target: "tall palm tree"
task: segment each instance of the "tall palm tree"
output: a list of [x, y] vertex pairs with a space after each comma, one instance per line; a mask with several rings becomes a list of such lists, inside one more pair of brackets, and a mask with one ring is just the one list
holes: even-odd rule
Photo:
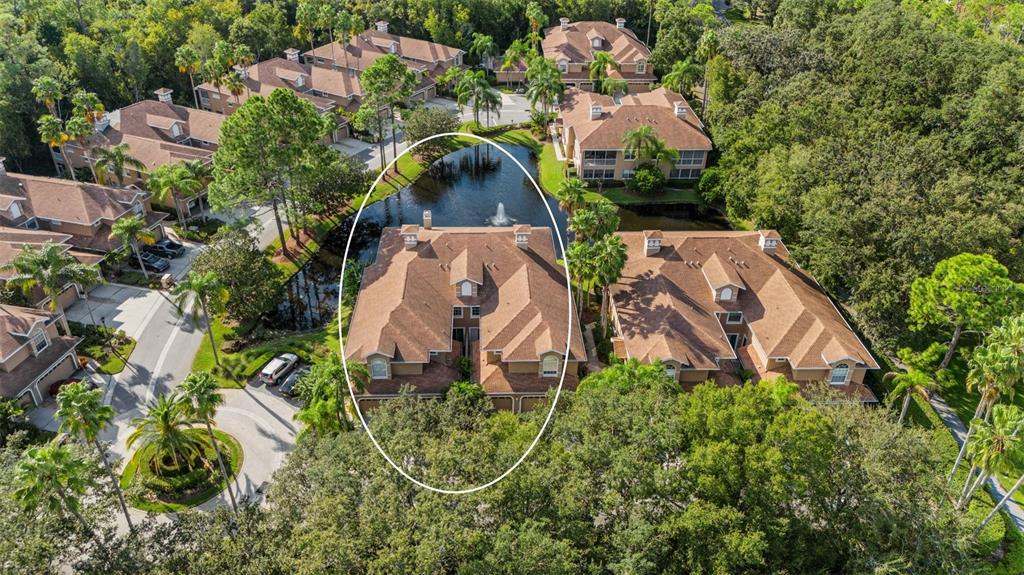
[[[180, 469], [183, 462], [191, 471], [193, 462], [202, 456], [205, 445], [205, 439], [200, 439], [189, 432], [191, 426], [203, 423], [183, 409], [181, 398], [163, 394], [150, 403], [147, 413], [143, 416], [135, 418], [131, 422], [135, 429], [127, 438], [127, 445], [130, 449], [139, 442], [142, 448], [152, 448], [161, 459], [170, 457], [176, 469]], [[163, 466], [161, 460], [154, 470], [159, 476], [162, 472]]]
[[247, 83], [243, 81], [240, 75], [236, 72], [231, 72], [224, 77], [223, 81], [223, 85], [234, 98], [236, 106], [240, 104], [240, 95], [245, 92], [247, 88]]
[[631, 152], [637, 159], [649, 157], [649, 151], [655, 144], [655, 142], [659, 139], [652, 126], [641, 126], [636, 128], [629, 130], [623, 134], [622, 141], [625, 150]]
[[129, 246], [131, 250], [137, 258], [144, 277], [148, 280], [149, 276], [142, 259], [139, 243], [151, 244], [155, 237], [152, 231], [146, 228], [142, 219], [138, 216], [128, 216], [115, 221], [111, 228], [110, 239], [120, 239], [124, 245]]
[[213, 167], [211, 163], [198, 159], [182, 161], [181, 166], [188, 171], [190, 178], [196, 180], [200, 185], [201, 189], [205, 189], [213, 180]]
[[603, 333], [607, 333], [607, 325], [609, 312], [610, 286], [619, 279], [627, 261], [627, 252], [625, 244], [619, 236], [610, 234], [594, 244], [594, 258], [596, 266], [595, 275], [602, 288], [601, 315], [601, 324]]
[[[539, 52], [540, 36], [540, 30], [548, 23], [548, 18], [543, 9], [537, 2], [532, 1], [526, 6], [525, 14], [529, 22], [531, 37], [536, 39]], [[531, 40], [531, 45], [534, 43]]]
[[707, 113], [709, 92], [707, 82], [707, 63], [718, 54], [720, 47], [719, 40], [716, 32], [712, 29], [706, 29], [700, 38], [697, 45], [696, 51], [696, 55], [704, 67], [703, 76], [703, 91], [702, 110]]
[[937, 383], [924, 372], [915, 369], [911, 369], [906, 373], [900, 373], [893, 379], [894, 387], [890, 393], [891, 398], [903, 397], [901, 410], [898, 420], [898, 426], [903, 424], [909, 408], [910, 400], [913, 395], [919, 395], [927, 400], [931, 392], [937, 388]]
[[224, 461], [222, 452], [213, 431], [214, 418], [217, 410], [224, 402], [224, 398], [219, 392], [219, 388], [215, 379], [209, 372], [196, 372], [189, 374], [177, 389], [181, 395], [183, 411], [193, 419], [203, 422], [207, 430], [209, 440], [214, 448], [222, 475], [225, 481], [232, 509], [237, 514], [237, 503], [231, 485], [232, 478]]
[[47, 109], [50, 115], [57, 117], [61, 117], [60, 108], [60, 101], [64, 96], [63, 87], [60, 81], [50, 76], [42, 76], [32, 81], [32, 93], [38, 102], [44, 105]]
[[327, 31], [329, 35], [329, 40], [331, 51], [332, 67], [336, 65], [335, 46], [334, 34], [335, 22], [338, 8], [330, 3], [323, 3], [320, 7], [318, 18], [318, 28]]
[[444, 74], [440, 75], [436, 80], [437, 84], [440, 86], [443, 93], [453, 93], [453, 87], [458, 85], [465, 74], [467, 70], [463, 68], [453, 66], [447, 69]]
[[549, 112], [550, 106], [555, 103], [564, 91], [564, 84], [561, 77], [561, 73], [556, 64], [553, 60], [537, 56], [530, 60], [526, 73], [528, 83], [526, 95], [530, 102], [532, 109], [536, 109], [537, 102], [541, 104], [545, 117]]
[[604, 94], [614, 98], [620, 94], [625, 94], [628, 90], [628, 83], [626, 80], [618, 78], [606, 78], [602, 83], [601, 89]]
[[80, 147], [86, 160], [94, 181], [97, 179], [97, 175], [92, 155], [91, 136], [93, 132], [93, 126], [84, 116], [74, 116], [65, 123], [65, 132], [70, 140], [74, 140]]
[[311, 51], [315, 49], [315, 44], [316, 32], [318, 28], [319, 11], [319, 4], [318, 0], [299, 0], [297, 4], [295, 14], [296, 24], [294, 32], [297, 38], [306, 38], [309, 42]]
[[465, 73], [456, 88], [456, 100], [461, 107], [471, 103], [475, 123], [479, 126], [479, 115], [481, 110], [487, 110], [488, 116], [496, 95], [498, 101], [497, 106], [500, 110], [500, 95], [490, 85], [483, 70], [469, 71]]
[[[238, 44], [233, 47], [233, 58], [236, 65], [241, 66], [245, 73], [245, 77], [248, 78], [249, 68], [257, 61], [255, 56], [247, 44]], [[248, 82], [242, 82], [247, 93], [248, 94], [249, 89]]]
[[[51, 148], [58, 148], [72, 180], [78, 181], [74, 169], [66, 152], [66, 144], [69, 140], [70, 136], [65, 130], [63, 122], [58, 118], [52, 115], [47, 114], [40, 117], [37, 121], [37, 126], [41, 141], [46, 144]], [[60, 168], [51, 153], [52, 160], [56, 171], [60, 172]]]
[[72, 97], [73, 109], [73, 115], [83, 117], [93, 125], [105, 115], [105, 108], [98, 96], [94, 93], [82, 90], [78, 90]]
[[475, 32], [472, 34], [472, 42], [469, 49], [469, 53], [478, 57], [485, 68], [490, 69], [493, 67], [493, 59], [498, 53], [499, 49], [492, 36]]
[[[71, 334], [59, 297], [69, 284], [78, 284], [85, 291], [103, 281], [98, 266], [83, 264], [67, 253], [65, 246], [48, 241], [37, 248], [27, 246], [9, 262], [0, 266], [0, 270], [15, 273], [8, 281], [21, 287], [24, 293], [29, 294], [37, 287], [49, 298], [49, 308], [58, 313], [61, 320], [61, 327], [66, 334]], [[91, 307], [89, 311], [91, 317]]]
[[[518, 67], [527, 57], [532, 51], [528, 43], [516, 38], [505, 51], [500, 69], [502, 71], [506, 71]], [[511, 81], [507, 81], [507, 85], [510, 85]]]
[[96, 153], [97, 159], [95, 163], [98, 183], [106, 186], [108, 175], [113, 175], [117, 180], [119, 186], [123, 187], [127, 167], [139, 171], [144, 170], [146, 166], [139, 160], [130, 154], [128, 145], [122, 143], [109, 148], [97, 148]]
[[570, 218], [575, 210], [585, 205], [586, 185], [584, 181], [576, 177], [572, 177], [564, 180], [560, 183], [557, 191], [557, 195], [559, 199], [559, 208], [566, 212]]
[[1018, 407], [1013, 405], [996, 405], [993, 409], [991, 422], [979, 419], [972, 422], [975, 432], [968, 446], [968, 452], [972, 459], [972, 465], [960, 497], [956, 504], [958, 510], [966, 507], [976, 490], [993, 474], [1006, 472], [1012, 469], [1014, 461], [1021, 448], [1022, 436], [1024, 432], [1024, 415]]
[[190, 196], [199, 192], [202, 188], [202, 184], [195, 178], [190, 170], [180, 163], [177, 164], [164, 164], [153, 170], [146, 182], [146, 186], [156, 199], [164, 203], [170, 202], [174, 205], [179, 225], [184, 229], [185, 223], [184, 217], [181, 207], [181, 197]]
[[179, 310], [183, 310], [190, 298], [194, 298], [194, 302], [199, 305], [193, 307], [193, 323], [198, 322], [198, 313], [201, 311], [206, 324], [209, 341], [214, 354], [215, 364], [219, 366], [219, 358], [211, 324], [211, 314], [223, 312], [226, 292], [215, 272], [202, 273], [192, 270], [187, 276], [176, 284], [171, 292], [175, 304]]
[[52, 511], [62, 514], [71, 514], [79, 523], [85, 533], [91, 536], [94, 532], [81, 513], [82, 499], [93, 485], [87, 473], [89, 464], [66, 447], [51, 442], [43, 446], [30, 448], [23, 455], [17, 465], [16, 472], [16, 482], [18, 486], [13, 493], [14, 498], [26, 509], [33, 510], [43, 504]]
[[[975, 349], [968, 363], [969, 370], [966, 379], [967, 390], [978, 390], [979, 399], [973, 419], [987, 420], [997, 400], [1002, 396], [1013, 396], [1019, 378], [1007, 370], [1009, 362], [1004, 349], [992, 342], [999, 342], [998, 337], [993, 341], [990, 336], [989, 342]], [[971, 425], [952, 468], [949, 479], [953, 479], [958, 468], [967, 453], [967, 447], [976, 428]]]
[[689, 95], [701, 73], [701, 67], [690, 59], [688, 58], [683, 61], [678, 61], [673, 64], [671, 71], [664, 76], [662, 80], [663, 85], [671, 90], [683, 95]]
[[474, 98], [474, 106], [479, 101], [480, 108], [485, 112], [487, 126], [491, 125], [490, 117], [492, 112], [500, 119], [500, 111], [502, 107], [502, 100], [500, 92], [492, 87], [488, 83], [487, 87], [481, 90]]
[[339, 10], [331, 23], [332, 28], [336, 31], [339, 38], [339, 44], [344, 53], [345, 63], [346, 69], [350, 68], [349, 57], [349, 52], [347, 48], [348, 40], [348, 36], [352, 27], [351, 21], [353, 16], [346, 10]]
[[596, 265], [593, 246], [586, 242], [578, 241], [570, 244], [566, 253], [566, 258], [572, 278], [576, 280], [577, 286], [577, 310], [583, 309], [584, 303], [584, 294], [586, 294], [589, 306], [589, 291], [587, 287], [593, 283], [596, 271]]
[[58, 408], [55, 414], [56, 419], [61, 421], [60, 430], [78, 438], [85, 443], [95, 447], [110, 479], [129, 528], [134, 532], [134, 527], [121, 489], [119, 480], [108, 460], [106, 449], [98, 436], [112, 422], [114, 415], [113, 407], [103, 404], [101, 389], [90, 389], [85, 380], [62, 386], [56, 398]]
[[646, 159], [649, 159], [655, 166], [659, 166], [663, 163], [672, 163], [679, 159], [680, 155], [678, 150], [667, 147], [666, 143], [662, 139], [658, 138], [653, 143], [646, 152]]
[[603, 92], [602, 86], [604, 81], [608, 76], [610, 70], [619, 70], [620, 66], [611, 53], [603, 51], [594, 52], [594, 59], [590, 64], [588, 78], [595, 81], [595, 87]]
[[175, 64], [178, 68], [179, 72], [186, 74], [189, 78], [195, 107], [199, 109], [198, 96], [196, 90], [194, 78], [201, 68], [201, 60], [195, 49], [189, 45], [183, 45], [178, 48], [175, 53]]

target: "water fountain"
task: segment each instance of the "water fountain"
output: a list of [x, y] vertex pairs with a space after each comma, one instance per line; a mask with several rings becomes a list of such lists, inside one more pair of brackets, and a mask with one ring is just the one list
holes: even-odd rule
[[503, 203], [499, 202], [497, 206], [497, 211], [495, 215], [486, 219], [487, 223], [493, 226], [507, 226], [515, 222], [515, 219], [507, 217]]

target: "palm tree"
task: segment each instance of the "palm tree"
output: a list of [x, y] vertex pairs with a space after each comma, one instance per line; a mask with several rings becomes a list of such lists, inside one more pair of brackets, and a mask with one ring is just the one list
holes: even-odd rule
[[452, 93], [453, 87], [458, 85], [467, 70], [463, 68], [453, 66], [447, 69], [444, 74], [440, 75], [436, 80], [437, 84], [440, 86], [443, 93]]
[[102, 118], [105, 113], [105, 109], [100, 99], [95, 93], [79, 90], [72, 96], [73, 110], [73, 115], [84, 117], [90, 124], [94, 124]]
[[547, 24], [548, 19], [542, 8], [537, 2], [531, 1], [526, 8], [525, 14], [529, 22], [530, 30], [532, 37], [535, 38], [539, 46], [540, 30]]
[[655, 166], [664, 161], [673, 161], [679, 158], [678, 151], [667, 147], [651, 126], [641, 126], [625, 132], [622, 139], [623, 145], [627, 151], [632, 153], [638, 162], [652, 162]]
[[701, 73], [701, 67], [689, 58], [683, 61], [678, 61], [674, 63], [670, 72], [663, 77], [662, 84], [671, 90], [683, 95], [689, 95]]
[[[515, 39], [505, 51], [500, 69], [502, 71], [506, 71], [513, 68], [517, 68], [520, 64], [532, 51], [531, 47], [524, 40]], [[510, 86], [510, 80], [506, 84]]]
[[319, 2], [315, 0], [299, 0], [297, 4], [295, 14], [296, 24], [294, 33], [297, 38], [306, 38], [309, 42], [311, 51], [315, 49], [314, 41], [318, 27], [318, 18]]
[[[46, 144], [51, 148], [58, 148], [70, 175], [73, 180], [77, 181], [74, 169], [67, 154], [65, 144], [71, 138], [65, 131], [63, 122], [58, 118], [52, 115], [47, 114], [40, 117], [37, 122], [38, 130], [41, 141]], [[60, 168], [57, 163], [56, 158], [52, 158], [52, 152], [51, 155], [56, 171], [60, 172]]]
[[190, 170], [180, 163], [176, 164], [164, 164], [154, 169], [146, 182], [146, 186], [156, 199], [164, 203], [169, 202], [174, 204], [179, 224], [183, 229], [185, 225], [184, 217], [181, 207], [181, 197], [196, 194], [202, 189], [202, 184], [195, 178]]
[[540, 57], [535, 57], [530, 61], [526, 73], [528, 84], [526, 95], [530, 102], [531, 109], [535, 109], [538, 102], [542, 105], [543, 113], [547, 116], [550, 106], [557, 101], [564, 91], [564, 84], [561, 78], [561, 73], [556, 63], [552, 60]]
[[620, 236], [611, 234], [605, 237], [594, 244], [595, 275], [602, 288], [601, 315], [601, 325], [603, 333], [607, 333], [607, 324], [609, 312], [610, 286], [619, 279], [627, 261], [626, 247]]
[[[348, 12], [344, 10], [339, 10], [331, 23], [333, 28], [339, 34], [339, 43], [344, 53], [345, 63], [346, 69], [350, 68], [349, 59], [349, 52], [347, 48], [348, 40], [347, 36], [352, 28], [351, 20], [353, 16]], [[344, 37], [344, 42], [340, 41]]]
[[697, 45], [696, 52], [697, 58], [700, 60], [704, 67], [702, 111], [706, 114], [708, 106], [708, 89], [706, 73], [706, 69], [708, 62], [718, 54], [720, 46], [717, 34], [713, 29], [706, 29], [700, 38]]
[[628, 90], [628, 84], [624, 79], [616, 78], [606, 78], [602, 83], [601, 89], [603, 94], [613, 97], [613, 98], [620, 94], [625, 94]]
[[172, 294], [175, 304], [180, 311], [187, 305], [189, 299], [193, 297], [198, 306], [193, 306], [193, 323], [198, 322], [198, 314], [201, 310], [207, 327], [208, 338], [214, 355], [216, 365], [220, 366], [218, 354], [211, 323], [211, 313], [220, 313], [224, 310], [225, 289], [214, 271], [202, 273], [194, 271], [189, 271], [188, 275], [174, 286]]
[[562, 181], [559, 185], [557, 192], [559, 200], [559, 208], [566, 212], [570, 218], [575, 210], [585, 205], [586, 185], [584, 181], [576, 177], [572, 177]]
[[464, 74], [456, 88], [456, 100], [459, 107], [471, 102], [475, 124], [479, 125], [479, 114], [481, 110], [487, 110], [488, 118], [496, 97], [498, 102], [496, 106], [500, 110], [500, 95], [490, 85], [483, 70], [469, 71]]
[[213, 167], [211, 163], [199, 159], [182, 161], [181, 166], [188, 171], [190, 178], [196, 180], [200, 185], [201, 189], [205, 189], [213, 180]]
[[237, 514], [237, 505], [231, 485], [231, 477], [225, 464], [222, 452], [213, 431], [214, 418], [217, 410], [224, 402], [224, 398], [219, 392], [219, 388], [215, 379], [209, 372], [198, 372], [189, 374], [177, 389], [182, 399], [182, 409], [188, 416], [205, 424], [210, 442], [216, 453], [222, 476], [224, 478], [233, 511]]
[[679, 151], [674, 149], [668, 148], [663, 139], [657, 138], [649, 148], [646, 153], [646, 157], [656, 166], [660, 166], [663, 162], [672, 163], [679, 159], [680, 155]]
[[320, 10], [318, 16], [318, 28], [327, 31], [329, 35], [329, 41], [331, 49], [332, 68], [337, 64], [336, 60], [334, 44], [334, 30], [337, 13], [337, 7], [330, 3], [325, 3], [320, 6]]
[[498, 46], [494, 41], [492, 36], [474, 32], [472, 36], [472, 42], [468, 51], [470, 54], [478, 56], [481, 62], [485, 68], [490, 69], [493, 67], [493, 59], [497, 54], [499, 50]]
[[[256, 61], [256, 57], [247, 44], [238, 44], [233, 47], [233, 59], [236, 65], [241, 66], [245, 73], [245, 77], [248, 78], [249, 67], [253, 65]], [[249, 90], [248, 82], [242, 82], [247, 93]]]
[[111, 227], [112, 231], [108, 238], [113, 239], [120, 239], [124, 245], [129, 246], [131, 250], [137, 258], [144, 277], [148, 280], [149, 276], [141, 256], [141, 251], [138, 244], [141, 242], [148, 244], [153, 243], [155, 237], [152, 231], [146, 228], [140, 216], [128, 216], [115, 221]]
[[587, 294], [587, 302], [589, 306], [589, 291], [586, 287], [593, 283], [596, 271], [593, 245], [586, 242], [578, 241], [570, 244], [567, 250], [566, 257], [571, 276], [577, 282], [577, 310], [583, 309], [584, 303], [583, 296]]
[[[619, 70], [620, 66], [611, 53], [603, 51], [594, 52], [594, 59], [589, 66], [589, 79], [594, 80], [596, 87], [603, 86], [603, 82], [609, 76], [609, 70]], [[599, 90], [603, 92], [603, 89]]]
[[83, 116], [74, 116], [65, 123], [65, 131], [69, 139], [74, 139], [82, 150], [94, 181], [97, 179], [97, 176], [91, 152], [92, 146], [90, 145], [92, 133], [94, 129], [92, 124]]
[[898, 426], [904, 423], [912, 395], [918, 395], [927, 400], [930, 394], [937, 386], [936, 382], [924, 372], [915, 369], [911, 369], [906, 373], [897, 374], [893, 379], [894, 387], [889, 395], [892, 398], [903, 397], [901, 411], [898, 420]]
[[955, 506], [958, 509], [964, 509], [969, 502], [977, 488], [981, 485], [993, 474], [1006, 472], [1012, 469], [1014, 461], [1021, 447], [1021, 434], [1024, 429], [1024, 417], [1019, 408], [1013, 405], [997, 405], [993, 407], [992, 422], [979, 419], [972, 422], [972, 426], [975, 430], [973, 437], [967, 447], [972, 459], [972, 465], [960, 497]]
[[502, 99], [499, 91], [491, 87], [488, 82], [486, 89], [482, 89], [474, 98], [474, 106], [479, 102], [480, 108], [485, 112], [487, 125], [491, 126], [490, 117], [492, 111], [500, 120], [500, 111], [502, 107]]
[[63, 514], [70, 514], [75, 517], [86, 534], [92, 535], [93, 531], [81, 513], [82, 499], [93, 485], [87, 474], [88, 464], [67, 447], [54, 443], [49, 443], [44, 446], [30, 448], [24, 454], [16, 467], [16, 483], [18, 487], [12, 495], [26, 509], [33, 510], [42, 505], [53, 511]]
[[144, 416], [133, 419], [132, 424], [136, 428], [126, 440], [129, 448], [141, 442], [141, 448], [152, 448], [161, 459], [153, 469], [159, 476], [163, 468], [162, 458], [171, 458], [176, 469], [180, 469], [183, 462], [191, 471], [193, 462], [202, 456], [205, 442], [189, 432], [191, 427], [202, 422], [189, 414], [183, 407], [180, 398], [162, 394], [149, 405], [148, 411]]
[[236, 105], [240, 105], [240, 95], [246, 91], [248, 85], [242, 79], [240, 75], [236, 72], [231, 72], [224, 77], [223, 81], [223, 85], [234, 98]]
[[32, 82], [32, 93], [38, 102], [43, 104], [47, 109], [50, 115], [56, 117], [60, 117], [60, 100], [64, 97], [63, 88], [60, 81], [50, 76], [41, 76]]
[[102, 390], [89, 388], [85, 380], [62, 386], [56, 398], [58, 408], [55, 414], [56, 419], [61, 421], [60, 427], [61, 431], [77, 437], [82, 441], [95, 447], [110, 479], [129, 528], [134, 532], [134, 527], [121, 489], [119, 480], [108, 460], [105, 447], [99, 438], [100, 433], [110, 424], [114, 416], [114, 408], [102, 403]]
[[[26, 247], [9, 262], [0, 266], [0, 271], [15, 273], [8, 281], [20, 286], [25, 294], [30, 294], [37, 286], [49, 299], [49, 308], [57, 313], [61, 320], [61, 327], [66, 334], [71, 334], [60, 300], [60, 296], [69, 284], [77, 284], [87, 291], [90, 287], [103, 282], [98, 266], [83, 264], [67, 253], [65, 246], [48, 241], [38, 248]], [[89, 311], [91, 317], [91, 307]]]
[[97, 160], [95, 164], [97, 175], [98, 183], [106, 186], [108, 174], [114, 175], [118, 182], [119, 186], [123, 187], [127, 167], [139, 171], [143, 170], [147, 167], [139, 160], [130, 154], [128, 145], [122, 143], [109, 148], [98, 148], [96, 152]]
[[183, 45], [178, 48], [175, 53], [175, 64], [180, 72], [188, 75], [194, 99], [195, 107], [199, 109], [198, 97], [195, 86], [194, 77], [200, 70], [201, 64], [201, 60], [194, 48], [189, 45]]

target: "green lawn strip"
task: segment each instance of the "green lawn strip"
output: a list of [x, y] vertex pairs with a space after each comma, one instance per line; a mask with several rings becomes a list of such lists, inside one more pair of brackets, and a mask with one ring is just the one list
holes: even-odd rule
[[[227, 482], [223, 477], [214, 483], [208, 482], [207, 486], [185, 498], [177, 499], [161, 499], [154, 495], [154, 499], [144, 499], [139, 495], [131, 495], [135, 489], [141, 489], [143, 493], [150, 493], [142, 484], [149, 479], [156, 477], [146, 464], [154, 451], [149, 446], [136, 450], [121, 475], [120, 486], [130, 493], [129, 502], [133, 507], [145, 511], [169, 513], [182, 511], [201, 504], [214, 497], [225, 489]], [[215, 429], [214, 434], [225, 458], [225, 462], [230, 468], [229, 474], [234, 478], [239, 473], [244, 459], [244, 454], [240, 443], [233, 437], [222, 431]], [[206, 456], [215, 469], [214, 474], [220, 474], [214, 449], [211, 447], [206, 450]], [[189, 433], [201, 434], [205, 439], [207, 435], [206, 429], [192, 428]], [[133, 487], [134, 482], [139, 482], [140, 488]]]
[[[135, 348], [137, 342], [119, 330], [97, 326], [87, 325], [75, 322], [68, 322], [73, 335], [79, 336], [83, 338], [77, 349], [79, 354], [93, 359], [97, 364], [99, 373], [114, 375], [123, 371], [126, 362]], [[108, 343], [114, 345], [118, 354], [114, 354]]]
[[619, 205], [666, 204], [702, 204], [703, 200], [695, 188], [666, 188], [662, 193], [651, 195], [641, 195], [622, 187], [603, 189], [604, 197]]
[[125, 360], [129, 359], [137, 344], [136, 340], [128, 338], [130, 340], [118, 348], [118, 352], [119, 356], [112, 353], [107, 353], [106, 361], [99, 363], [98, 370], [100, 373], [112, 375], [120, 373], [125, 367]]

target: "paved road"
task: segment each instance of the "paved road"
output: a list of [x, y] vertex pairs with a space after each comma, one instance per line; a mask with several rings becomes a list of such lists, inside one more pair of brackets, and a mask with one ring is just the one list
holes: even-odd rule
[[[957, 443], [958, 448], [963, 445], [967, 434], [967, 428], [954, 411], [937, 393], [933, 393], [928, 400], [938, 414]], [[1019, 531], [1024, 532], [1024, 512], [1018, 504], [1011, 499], [1003, 508]], [[994, 477], [988, 481], [987, 487], [996, 502], [1000, 501], [1007, 493], [997, 478]]]

